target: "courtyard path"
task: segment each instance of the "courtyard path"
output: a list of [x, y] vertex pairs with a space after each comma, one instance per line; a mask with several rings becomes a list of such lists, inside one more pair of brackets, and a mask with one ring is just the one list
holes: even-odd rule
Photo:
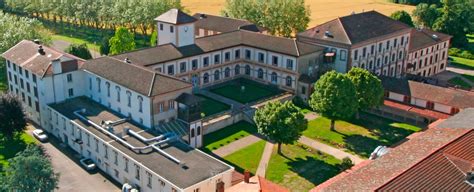
[[274, 145], [274, 144], [268, 141], [267, 141], [260, 161], [256, 173], [256, 175], [263, 177], [265, 177], [267, 167], [271, 157], [273, 151]]
[[342, 158], [348, 157], [351, 159], [354, 164], [358, 164], [364, 161], [366, 161], [365, 160], [355, 155], [348, 153], [344, 151], [320, 142], [304, 136], [302, 136], [298, 141], [303, 144], [315, 149], [319, 150], [323, 152], [331, 155], [339, 159], [344, 159]]
[[257, 142], [261, 140], [261, 138], [255, 135], [251, 135], [244, 137], [236, 141], [234, 141], [228, 144], [213, 151], [211, 152], [220, 157], [224, 157], [233, 153], [241, 149]]

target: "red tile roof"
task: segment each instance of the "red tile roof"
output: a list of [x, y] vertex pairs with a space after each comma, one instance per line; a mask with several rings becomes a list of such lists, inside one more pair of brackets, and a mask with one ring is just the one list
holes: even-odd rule
[[281, 186], [271, 182], [262, 177], [259, 176], [258, 179], [259, 179], [260, 187], [260, 191], [263, 192], [289, 192], [289, 190]]
[[[322, 183], [323, 187], [314, 188], [314, 191], [369, 191], [389, 189], [403, 190], [428, 191], [436, 189], [424, 184], [429, 182], [433, 185], [439, 185], [446, 182], [447, 186], [439, 189], [448, 189], [452, 191], [456, 191], [456, 189], [466, 189], [464, 181], [460, 174], [450, 168], [446, 168], [445, 164], [450, 162], [437, 157], [445, 157], [446, 153], [472, 162], [473, 153], [472, 148], [474, 133], [474, 129], [468, 129], [432, 128], [412, 138], [406, 142], [395, 148], [385, 155], [356, 170], [342, 178], [329, 184]], [[409, 176], [412, 179], [402, 179]], [[446, 178], [443, 174], [448, 174]], [[420, 177], [425, 179], [419, 180]]]
[[414, 106], [400, 103], [388, 100], [384, 100], [384, 105], [390, 107], [395, 108], [406, 111], [412, 112], [420, 115], [423, 116], [435, 119], [446, 119], [450, 117], [450, 115], [443, 113], [427, 109], [421, 108]]

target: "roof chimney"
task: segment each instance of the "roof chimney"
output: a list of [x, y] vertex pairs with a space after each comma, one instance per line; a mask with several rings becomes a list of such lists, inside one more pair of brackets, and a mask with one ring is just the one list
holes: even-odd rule
[[42, 45], [39, 45], [38, 49], [38, 53], [42, 55], [45, 55], [45, 52]]
[[131, 64], [131, 62], [129, 58], [127, 56], [124, 60], [125, 63]]
[[200, 15], [200, 19], [202, 19], [206, 18], [206, 14], [201, 13]]

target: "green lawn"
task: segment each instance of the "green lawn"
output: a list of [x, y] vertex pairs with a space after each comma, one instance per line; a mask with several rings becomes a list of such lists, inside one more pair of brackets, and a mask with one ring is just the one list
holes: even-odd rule
[[246, 170], [250, 171], [251, 173], [255, 175], [257, 169], [263, 152], [265, 147], [266, 141], [262, 140], [257, 142], [239, 150], [229, 155], [224, 157], [224, 160], [228, 163], [232, 165], [236, 168], [236, 170], [242, 173]]
[[33, 144], [37, 143], [37, 140], [31, 136], [26, 133], [23, 133], [20, 137], [20, 139], [14, 140], [13, 141], [9, 140], [8, 141], [4, 140], [0, 140], [0, 172], [2, 172], [3, 168], [3, 167], [8, 166], [8, 159], [12, 158], [13, 157], [19, 152], [25, 149], [28, 144]]
[[474, 60], [467, 59], [463, 58], [450, 56], [450, 57], [452, 60], [450, 64], [454, 67], [462, 68], [465, 69], [474, 70]]
[[330, 120], [324, 117], [320, 117], [314, 120], [308, 122], [308, 129], [302, 133], [308, 137], [319, 140], [330, 145], [346, 149], [350, 152], [357, 154], [363, 157], [369, 157], [371, 152], [379, 145], [391, 146], [393, 144], [400, 141], [410, 134], [421, 130], [421, 128], [411, 125], [390, 120], [372, 115], [365, 114], [358, 120], [351, 120], [350, 122], [342, 121], [336, 121], [335, 127], [336, 131], [330, 131]]
[[471, 89], [472, 87], [472, 86], [461, 78], [459, 77], [454, 77], [450, 79], [449, 78], [448, 83], [455, 85], [457, 85], [464, 89]]
[[461, 74], [464, 78], [468, 79], [470, 82], [474, 83], [474, 76], [472, 75], [465, 74]]
[[94, 52], [99, 52], [100, 48], [101, 47], [97, 44], [94, 44], [94, 42], [91, 42], [81, 39], [68, 36], [58, 35], [53, 35], [52, 38], [52, 40], [60, 40], [68, 42], [72, 44], [87, 44], [87, 47], [91, 50], [96, 51]]
[[257, 128], [253, 125], [245, 121], [241, 121], [227, 127], [223, 128], [218, 131], [208, 134], [204, 136], [204, 145], [203, 150], [209, 152], [215, 150], [232, 142], [239, 139], [249, 135], [257, 132]]
[[215, 100], [211, 98], [207, 97], [203, 95], [196, 94], [196, 96], [200, 97], [202, 99], [201, 106], [201, 112], [203, 112], [204, 113], [206, 117], [215, 114], [225, 111], [230, 109], [230, 106], [226, 104]]
[[337, 166], [341, 161], [332, 156], [317, 151], [301, 144], [295, 145], [282, 145], [282, 152], [284, 156], [279, 155], [276, 151], [277, 147], [275, 147], [268, 166], [266, 174], [266, 178], [273, 182], [284, 186], [292, 191], [308, 191], [317, 185], [322, 183], [340, 172], [338, 166]]
[[[244, 104], [256, 101], [279, 94], [282, 92], [275, 87], [269, 87], [268, 85], [264, 85], [250, 80], [244, 79], [238, 79], [225, 83], [225, 85], [209, 90], [212, 92], [228, 98]], [[242, 91], [242, 86], [244, 86], [246, 90]]]

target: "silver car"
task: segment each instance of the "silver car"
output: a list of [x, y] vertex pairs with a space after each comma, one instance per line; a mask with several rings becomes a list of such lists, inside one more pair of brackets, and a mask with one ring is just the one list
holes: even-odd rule
[[45, 132], [41, 129], [36, 129], [32, 132], [34, 136], [34, 137], [38, 139], [38, 140], [42, 142], [46, 142], [48, 139], [48, 137]]
[[81, 165], [88, 171], [91, 171], [95, 169], [96, 167], [95, 163], [91, 160], [93, 159], [88, 158], [84, 158], [80, 160]]

